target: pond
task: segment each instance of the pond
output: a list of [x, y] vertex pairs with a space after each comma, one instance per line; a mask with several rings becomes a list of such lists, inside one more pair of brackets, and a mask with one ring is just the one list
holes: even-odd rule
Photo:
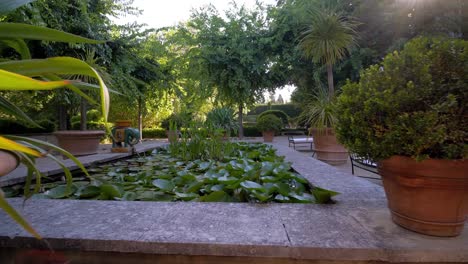
[[[67, 199], [115, 200], [134, 201], [186, 201], [209, 202], [245, 202], [264, 203], [268, 202], [309, 203], [332, 203], [331, 198], [338, 193], [311, 185], [306, 179], [291, 168], [291, 163], [284, 161], [284, 157], [277, 156], [275, 150], [272, 146], [259, 143], [225, 142], [217, 147], [216, 151], [217, 155], [206, 155], [210, 146], [199, 149], [192, 150], [176, 144], [161, 148], [157, 148], [148, 155], [134, 157], [89, 168], [90, 177], [82, 176], [73, 177], [73, 182], [60, 181], [43, 183], [41, 187], [41, 192], [32, 196], [36, 198]], [[5, 188], [4, 192], [9, 197], [18, 197], [22, 192], [23, 185], [18, 185]]]

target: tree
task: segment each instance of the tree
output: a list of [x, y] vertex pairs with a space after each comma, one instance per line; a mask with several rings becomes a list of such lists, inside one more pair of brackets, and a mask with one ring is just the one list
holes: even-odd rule
[[356, 38], [357, 34], [356, 29], [358, 25], [357, 21], [344, 15], [336, 6], [317, 6], [310, 10], [310, 23], [308, 27], [302, 34], [302, 38], [299, 45], [304, 52], [305, 56], [318, 63], [323, 63], [327, 66], [328, 92], [330, 98], [334, 95], [333, 66], [336, 62], [342, 59], [349, 52], [351, 47], [356, 44]]
[[209, 83], [216, 87], [217, 99], [232, 105], [238, 105], [239, 138], [243, 138], [243, 112], [246, 106], [250, 105], [263, 97], [263, 92], [268, 89], [272, 90], [275, 86], [273, 74], [270, 70], [271, 62], [270, 58], [271, 44], [271, 39], [268, 34], [268, 21], [261, 6], [251, 10], [233, 4], [232, 9], [226, 11], [224, 19], [212, 5], [193, 14], [189, 26], [196, 31], [202, 64], [207, 69]]
[[284, 100], [281, 94], [278, 96], [278, 99], [276, 101], [277, 104], [284, 104]]

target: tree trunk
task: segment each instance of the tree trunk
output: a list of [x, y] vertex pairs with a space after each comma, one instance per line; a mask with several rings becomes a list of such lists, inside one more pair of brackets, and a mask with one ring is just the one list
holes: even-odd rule
[[243, 104], [241, 103], [238, 108], [239, 112], [238, 114], [239, 130], [238, 134], [239, 138], [239, 139], [243, 139], [244, 135], [243, 126]]
[[61, 105], [58, 106], [59, 126], [58, 130], [67, 130], [67, 111], [66, 106], [61, 104]]
[[86, 115], [87, 109], [87, 103], [86, 99], [82, 98], [81, 97], [80, 112], [81, 117], [80, 122], [80, 130], [85, 131], [83, 130], [87, 130], [87, 113]]
[[328, 92], [329, 98], [332, 98], [334, 95], [334, 90], [333, 73], [333, 68], [332, 64], [328, 63], [327, 66], [328, 85]]
[[138, 101], [138, 127], [140, 135], [140, 141], [142, 138], [142, 132], [143, 128], [142, 123], [142, 106], [143, 108], [142, 96], [139, 96]]

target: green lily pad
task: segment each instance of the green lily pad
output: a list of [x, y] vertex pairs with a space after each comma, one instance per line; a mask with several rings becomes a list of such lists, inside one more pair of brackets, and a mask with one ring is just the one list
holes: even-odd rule
[[170, 181], [163, 179], [157, 179], [152, 182], [154, 186], [158, 187], [159, 188], [164, 191], [170, 192], [174, 189], [175, 185]]

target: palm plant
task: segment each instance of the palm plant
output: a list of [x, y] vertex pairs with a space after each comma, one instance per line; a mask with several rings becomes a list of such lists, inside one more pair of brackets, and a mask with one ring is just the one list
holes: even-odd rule
[[207, 116], [206, 122], [214, 128], [217, 129], [221, 129], [227, 133], [229, 135], [232, 130], [235, 134], [239, 128], [239, 126], [235, 119], [235, 115], [234, 111], [230, 108], [224, 107], [221, 108], [215, 108], [208, 113]]
[[306, 30], [302, 32], [302, 37], [300, 41], [299, 46], [302, 50], [307, 58], [311, 58], [315, 63], [325, 63], [327, 70], [329, 97], [333, 97], [334, 93], [333, 72], [333, 65], [344, 57], [349, 51], [352, 46], [356, 44], [356, 40], [357, 34], [356, 29], [359, 24], [355, 19], [344, 14], [335, 6], [328, 7], [320, 6], [314, 6], [309, 12], [310, 18], [310, 22]]
[[[95, 100], [83, 92], [79, 87], [96, 87], [88, 83], [64, 80], [63, 76], [74, 75], [82, 75], [96, 79], [99, 85], [103, 118], [107, 120], [109, 105], [109, 97], [108, 90], [102, 79], [96, 71], [85, 62], [71, 57], [60, 57], [41, 59], [32, 59], [26, 43], [24, 39], [66, 42], [71, 43], [85, 43], [96, 44], [102, 42], [85, 38], [59, 31], [42, 27], [15, 23], [0, 23], [0, 41], [3, 45], [14, 49], [20, 56], [22, 60], [8, 60], [0, 62], [0, 91], [53, 90], [51, 89], [65, 88], [69, 89], [96, 105]], [[17, 157], [28, 169], [25, 190], [25, 198], [30, 197], [33, 193], [29, 192], [33, 176], [36, 180], [34, 191], [38, 191], [41, 183], [41, 174], [35, 165], [35, 159], [39, 157], [47, 157], [57, 162], [63, 168], [67, 181], [67, 185], [70, 190], [72, 186], [71, 173], [63, 163], [45, 150], [46, 148], [58, 151], [72, 160], [89, 176], [83, 165], [67, 151], [45, 142], [24, 137], [0, 135], [0, 149]], [[0, 95], [0, 111], [5, 114], [32, 126], [39, 126], [19, 108]], [[39, 239], [39, 234], [9, 205], [0, 188], [0, 207], [26, 230]], [[3, 3], [0, 7], [0, 13], [5, 12]], [[13, 6], [16, 1], [10, 1]], [[5, 8], [11, 9], [11, 5]], [[29, 1], [18, 1], [24, 3]]]

